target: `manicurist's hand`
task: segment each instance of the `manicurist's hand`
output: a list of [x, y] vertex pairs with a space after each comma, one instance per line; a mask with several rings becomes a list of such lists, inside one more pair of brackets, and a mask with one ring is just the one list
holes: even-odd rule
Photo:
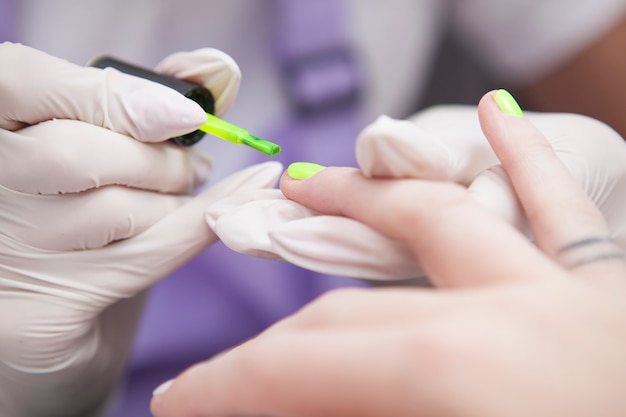
[[605, 219], [558, 158], [545, 138], [527, 118], [511, 115], [514, 104], [505, 92], [490, 92], [479, 104], [481, 126], [510, 179], [527, 215], [535, 240], [534, 244], [511, 225], [476, 202], [462, 187], [453, 183], [410, 179], [371, 179], [354, 169], [292, 165], [280, 184], [286, 197], [322, 213], [352, 218], [411, 248], [439, 290], [385, 289], [342, 290], [329, 293], [252, 340], [205, 363], [198, 364], [157, 390], [151, 406], [156, 417], [179, 417], [219, 415], [300, 417], [343, 416], [555, 417], [624, 416], [626, 409], [622, 388], [626, 385], [626, 302], [626, 273], [623, 250], [611, 240]]
[[[199, 105], [167, 87], [109, 69], [84, 68], [22, 45], [7, 43], [0, 44], [0, 225], [0, 415], [15, 417], [60, 416], [96, 416], [107, 404], [126, 363], [145, 291], [217, 240], [203, 220], [205, 206], [240, 190], [273, 186], [283, 168], [278, 164], [262, 164], [234, 174], [193, 199], [190, 194], [210, 176], [211, 159], [196, 149], [179, 147], [166, 139], [196, 130], [207, 117]], [[231, 59], [217, 50], [191, 53], [198, 59], [188, 64], [203, 65], [199, 81], [214, 86], [218, 111], [225, 111], [237, 89], [240, 74]], [[166, 70], [179, 75], [180, 57], [167, 60]]]

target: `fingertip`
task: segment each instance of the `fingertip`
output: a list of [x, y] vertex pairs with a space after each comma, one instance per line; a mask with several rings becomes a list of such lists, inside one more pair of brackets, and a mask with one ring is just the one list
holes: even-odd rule
[[[163, 383], [156, 388], [150, 401], [150, 408], [154, 417], [175, 417], [205, 415], [225, 415], [214, 410], [228, 406], [233, 397], [229, 394], [234, 392], [225, 374], [215, 367], [215, 360], [219, 355], [208, 361], [197, 363], [184, 371], [173, 379]], [[227, 373], [231, 368], [227, 367]]]
[[478, 113], [481, 129], [492, 147], [500, 159], [503, 157], [502, 148], [506, 143], [527, 137], [528, 130], [534, 130], [528, 120], [524, 117], [521, 108], [513, 96], [507, 90], [501, 89], [490, 91], [483, 96], [478, 105]]
[[294, 162], [288, 166], [287, 170], [284, 171], [280, 179], [279, 185], [282, 192], [289, 198], [298, 198], [295, 191], [300, 188], [302, 184], [308, 179], [326, 168], [326, 167], [318, 164], [306, 162]]
[[325, 167], [317, 164], [297, 163], [290, 166], [291, 170], [286, 170], [281, 179], [280, 188], [285, 197], [309, 208], [327, 213], [333, 213], [337, 211], [337, 205], [346, 200], [351, 193], [352, 187], [356, 185], [358, 180], [353, 176], [356, 172], [360, 181], [364, 178], [360, 170], [348, 167]]
[[161, 72], [202, 85], [209, 89], [215, 98], [215, 115], [219, 117], [226, 113], [233, 104], [238, 93], [241, 80], [241, 71], [235, 60], [228, 54], [220, 50], [212, 48], [203, 48], [188, 52], [179, 52], [166, 57], [157, 67], [157, 72]]
[[127, 97], [120, 105], [126, 108], [125, 112], [128, 116], [129, 123], [123, 113], [118, 113], [114, 110], [109, 113], [116, 115], [120, 114], [121, 117], [116, 117], [116, 121], [129, 124], [118, 126], [113, 129], [125, 133], [129, 133], [138, 140], [146, 142], [157, 142], [186, 134], [195, 130], [206, 121], [206, 114], [199, 104], [170, 88], [156, 83], [148, 82], [139, 82], [134, 89], [130, 90]]
[[174, 383], [176, 379], [172, 379], [165, 382], [160, 385], [153, 391], [153, 395], [151, 400], [150, 405], [151, 412], [154, 417], [162, 417], [166, 415], [162, 413], [162, 405], [164, 397], [166, 393], [171, 387]]

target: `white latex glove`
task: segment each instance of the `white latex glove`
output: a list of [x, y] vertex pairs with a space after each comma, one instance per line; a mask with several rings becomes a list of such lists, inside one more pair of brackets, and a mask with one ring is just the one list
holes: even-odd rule
[[[195, 130], [206, 118], [200, 106], [166, 87], [108, 69], [84, 68], [17, 44], [0, 44], [0, 232], [0, 415], [13, 417], [92, 416], [102, 410], [125, 365], [144, 294], [148, 288], [202, 251], [217, 239], [204, 222], [203, 209], [212, 202], [241, 190], [273, 186], [283, 167], [277, 163], [260, 164], [235, 174], [191, 200], [190, 193], [209, 177], [211, 160], [196, 149], [181, 147], [165, 139]], [[216, 52], [214, 70], [222, 85], [230, 85], [225, 74], [230, 73], [238, 81], [238, 70]], [[217, 97], [220, 103], [232, 103], [232, 98]], [[211, 72], [204, 72], [205, 81], [211, 84]], [[223, 94], [234, 94], [236, 88], [229, 88]], [[205, 53], [206, 63], [212, 59]]]
[[[281, 259], [318, 272], [375, 280], [394, 280], [421, 277], [423, 273], [415, 258], [406, 247], [351, 219], [341, 217], [323, 216], [284, 198], [278, 190], [252, 191], [227, 198], [210, 207], [207, 212], [207, 221], [223, 242], [235, 251], [273, 259]], [[399, 121], [383, 116], [361, 132], [356, 144], [356, 153], [359, 164], [365, 175], [383, 178], [413, 178], [435, 180], [451, 180], [467, 186], [469, 191], [478, 201], [528, 234], [527, 220], [510, 185], [508, 178], [481, 131], [475, 106], [439, 106], [417, 114], [409, 121]], [[557, 153], [587, 193], [599, 207], [606, 218], [614, 239], [621, 247], [626, 249], [626, 216], [623, 209], [626, 205], [626, 146], [618, 134], [601, 122], [580, 115], [566, 114], [544, 114], [527, 112], [526, 114], [547, 137]]]
[[220, 117], [231, 107], [237, 95], [240, 84], [241, 74], [237, 65], [231, 57], [223, 52], [212, 48], [203, 48], [189, 52], [178, 52], [167, 57], [157, 65], [156, 71], [165, 74], [189, 81], [194, 83], [203, 85], [213, 94], [215, 101], [215, 114]]

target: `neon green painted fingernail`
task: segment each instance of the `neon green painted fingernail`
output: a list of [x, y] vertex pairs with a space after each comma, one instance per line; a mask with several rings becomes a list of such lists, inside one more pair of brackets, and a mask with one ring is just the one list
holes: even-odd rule
[[514, 97], [506, 90], [500, 88], [494, 95], [494, 99], [500, 108], [505, 114], [519, 117], [523, 117], [523, 112]]
[[292, 178], [301, 180], [306, 179], [312, 176], [327, 167], [318, 164], [305, 162], [296, 162], [291, 164], [290, 164], [287, 170], [287, 174]]

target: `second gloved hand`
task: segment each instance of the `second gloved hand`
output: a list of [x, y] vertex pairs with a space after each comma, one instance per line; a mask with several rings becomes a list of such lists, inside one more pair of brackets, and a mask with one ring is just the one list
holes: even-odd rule
[[[280, 259], [320, 272], [374, 280], [394, 280], [421, 277], [423, 273], [418, 261], [405, 246], [352, 219], [335, 216], [324, 216], [287, 199], [278, 190], [263, 190], [242, 194], [222, 200], [207, 210], [207, 221], [224, 243], [236, 251], [266, 258]], [[376, 178], [405, 178], [454, 181], [467, 187], [469, 193], [482, 204], [529, 235], [526, 216], [521, 209], [507, 177], [481, 131], [476, 110], [474, 106], [439, 106], [419, 113], [407, 121], [394, 120], [383, 116], [364, 130], [356, 142], [357, 159], [364, 175]], [[606, 217], [613, 237], [622, 248], [626, 248], [626, 217], [621, 209], [626, 201], [626, 145], [617, 133], [602, 123], [583, 116], [571, 114], [536, 114], [528, 112], [526, 116], [545, 134], [559, 157]]]

